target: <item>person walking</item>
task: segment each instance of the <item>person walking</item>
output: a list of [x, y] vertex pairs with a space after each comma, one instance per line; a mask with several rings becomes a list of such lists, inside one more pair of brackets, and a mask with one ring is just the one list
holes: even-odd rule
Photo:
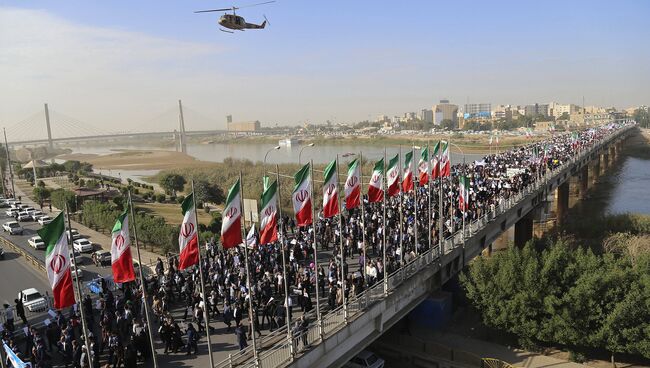
[[246, 333], [242, 325], [238, 323], [235, 328], [235, 335], [236, 335], [240, 351], [245, 349], [248, 346]]
[[25, 314], [24, 306], [22, 302], [22, 293], [21, 291], [19, 299], [15, 299], [15, 301], [16, 307], [15, 305], [16, 312], [21, 319], [23, 323], [23, 325], [27, 325], [28, 322], [26, 317]]
[[194, 354], [198, 354], [198, 344], [197, 346], [198, 338], [198, 334], [194, 327], [192, 323], [188, 323], [187, 336], [187, 351], [186, 355], [190, 355], [193, 349], [194, 353]]

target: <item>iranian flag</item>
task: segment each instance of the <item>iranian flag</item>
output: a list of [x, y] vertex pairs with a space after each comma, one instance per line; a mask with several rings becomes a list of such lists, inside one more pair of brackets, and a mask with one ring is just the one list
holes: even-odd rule
[[419, 182], [420, 185], [424, 185], [428, 183], [429, 177], [429, 151], [428, 147], [421, 151], [421, 157], [418, 164]]
[[295, 185], [292, 195], [292, 202], [298, 226], [306, 226], [312, 224], [312, 201], [311, 199], [312, 193], [310, 171], [310, 164], [307, 164], [294, 175]]
[[265, 245], [274, 242], [278, 240], [277, 223], [277, 216], [278, 204], [277, 189], [278, 183], [275, 181], [267, 187], [262, 195], [261, 200], [262, 205], [260, 215], [261, 222], [260, 223], [260, 244]]
[[195, 215], [194, 204], [194, 192], [186, 197], [182, 204], [183, 221], [180, 227], [179, 239], [178, 240], [180, 250], [179, 255], [179, 270], [183, 270], [192, 266], [198, 263], [198, 254], [199, 250], [198, 245], [197, 220]]
[[323, 200], [323, 217], [328, 218], [333, 217], [339, 213], [338, 193], [337, 172], [337, 163], [334, 159], [324, 170]]
[[368, 191], [368, 199], [370, 203], [378, 202], [383, 200], [384, 193], [383, 186], [383, 180], [384, 162], [383, 157], [375, 164], [370, 180]]
[[412, 168], [413, 158], [413, 151], [410, 151], [405, 154], [405, 160], [403, 169], [403, 173], [402, 190], [405, 192], [409, 192], [414, 189], [413, 174]]
[[432, 180], [437, 178], [440, 177], [440, 141], [438, 141], [434, 147], [433, 154], [431, 159], [432, 165], [431, 176]]
[[464, 176], [460, 176], [459, 187], [460, 196], [459, 197], [459, 207], [462, 211], [466, 211], [469, 207], [469, 193], [470, 181], [468, 177]]
[[354, 159], [348, 166], [348, 172], [344, 190], [345, 190], [345, 201], [346, 209], [350, 210], [359, 206], [360, 204], [361, 187], [360, 178], [360, 164], [358, 159]]
[[440, 148], [441, 152], [440, 157], [439, 168], [439, 177], [449, 177], [450, 175], [451, 166], [449, 152], [449, 144], [445, 141], [441, 141]]
[[226, 203], [222, 216], [221, 241], [223, 248], [226, 249], [235, 247], [242, 243], [241, 224], [241, 184], [239, 178], [228, 192]]
[[54, 308], [59, 310], [75, 304], [75, 300], [70, 267], [69, 248], [69, 241], [65, 229], [65, 218], [62, 211], [52, 222], [46, 225], [37, 232], [42, 239], [46, 246], [45, 257], [45, 264], [54, 299]]
[[398, 194], [400, 189], [399, 184], [399, 155], [395, 155], [394, 157], [390, 159], [387, 171], [388, 195], [390, 198]]
[[118, 283], [130, 282], [135, 280], [135, 274], [132, 259], [129, 231], [128, 208], [126, 208], [122, 214], [118, 218], [112, 230], [111, 255], [111, 263], [114, 281]]

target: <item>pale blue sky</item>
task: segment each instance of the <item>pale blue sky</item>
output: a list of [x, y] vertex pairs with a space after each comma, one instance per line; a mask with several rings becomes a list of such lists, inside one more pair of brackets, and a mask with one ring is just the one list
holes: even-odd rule
[[174, 106], [179, 98], [194, 109], [221, 122], [226, 114], [233, 114], [236, 119], [289, 124], [330, 119], [339, 122], [357, 121], [381, 114], [393, 115], [428, 107], [445, 97], [460, 105], [467, 101], [500, 104], [520, 104], [555, 101], [580, 104], [584, 94], [587, 104], [623, 107], [650, 103], [650, 1], [614, 1], [338, 1], [279, 0], [273, 4], [239, 10], [248, 22], [261, 22], [265, 13], [272, 25], [266, 30], [228, 34], [217, 31], [217, 14], [192, 14], [196, 10], [247, 4], [255, 1], [13, 1], [0, 1], [0, 75], [4, 81], [0, 93], [0, 125], [9, 126], [41, 108], [43, 102], [49, 102], [55, 110], [94, 124], [113, 124], [124, 129], [140, 121], [147, 120]]

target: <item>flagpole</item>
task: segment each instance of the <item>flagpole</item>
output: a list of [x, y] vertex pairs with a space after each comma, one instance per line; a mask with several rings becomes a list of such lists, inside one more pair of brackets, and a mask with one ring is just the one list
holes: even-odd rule
[[363, 167], [362, 152], [359, 152], [359, 161], [360, 183], [360, 202], [362, 222], [362, 236], [364, 263], [363, 270], [362, 270], [364, 278], [364, 282], [368, 283], [367, 282], [366, 264], [368, 263], [367, 256], [366, 234], [365, 213], [362, 188], [363, 184]]
[[[403, 202], [404, 198], [403, 197], [403, 193], [401, 189], [401, 174], [397, 179], [399, 182], [399, 194], [398, 192], [399, 200], [399, 234], [400, 240], [399, 238], [400, 260], [400, 267], [404, 266], [403, 240]], [[401, 167], [401, 144], [399, 147], [398, 167]]]
[[[344, 317], [344, 323], [347, 324], [348, 314], [346, 299], [345, 294], [345, 283], [346, 277], [344, 270], [344, 265], [345, 261], [343, 245], [343, 223], [342, 219], [343, 215], [341, 204], [340, 195], [338, 175], [339, 175], [339, 155], [337, 154], [336, 158], [337, 194], [337, 198], [339, 214], [339, 232], [340, 230], [339, 242], [341, 258], [342, 291], [343, 309]], [[364, 267], [365, 265], [365, 257], [364, 259]]]
[[[207, 295], [205, 292], [205, 287], [203, 275], [203, 271], [201, 255], [201, 248], [199, 243], [198, 234], [198, 216], [196, 207], [197, 197], [194, 188], [194, 181], [192, 178], [191, 184], [193, 199], [193, 207], [196, 223], [197, 242], [198, 258], [198, 264], [200, 281], [202, 297], [204, 302], [203, 315], [204, 313], [204, 322], [206, 331], [207, 343], [210, 365], [212, 368], [214, 365], [212, 350], [207, 308], [208, 302]], [[241, 182], [241, 178], [240, 181], [240, 196], [242, 187]]]
[[[248, 240], [245, 233], [245, 222], [242, 230], [243, 234], [246, 269], [246, 286], [248, 290], [249, 302], [249, 321], [252, 341], [253, 345], [254, 355], [256, 364], [258, 364], [257, 349], [256, 339], [255, 332], [255, 327], [253, 309], [253, 301], [252, 289], [250, 283], [250, 272], [249, 268], [248, 247]], [[254, 226], [253, 219], [253, 213], [254, 212], [250, 211], [251, 224], [251, 228], [255, 227]], [[240, 171], [240, 194], [243, 187], [241, 179], [242, 175]], [[242, 207], [243, 205], [243, 195], [242, 197]]]
[[310, 186], [311, 190], [310, 197], [312, 213], [312, 228], [314, 255], [314, 266], [316, 286], [316, 311], [319, 334], [321, 341], [324, 339], [323, 329], [321, 316], [320, 303], [319, 287], [318, 264], [317, 239], [316, 232], [316, 214], [315, 210], [314, 189], [313, 161], [313, 160], [313, 158], [310, 162], [310, 176], [311, 184]]
[[[86, 355], [89, 363], [89, 367], [93, 367], [89, 339], [87, 325], [83, 303], [82, 295], [82, 291], [77, 270], [76, 260], [73, 247], [72, 253], [72, 257], [75, 262], [70, 262], [74, 270], [74, 275], [73, 279], [75, 280], [78, 292], [78, 300], [77, 305], [81, 313], [83, 335], [86, 349]], [[72, 243], [71, 223], [68, 205], [66, 202], [65, 209], [67, 218], [68, 230], [67, 232], [69, 245], [71, 246], [73, 242]]]
[[153, 332], [151, 324], [151, 320], [149, 312], [149, 308], [147, 296], [146, 285], [144, 277], [143, 268], [144, 267], [141, 258], [137, 233], [137, 229], [135, 215], [133, 206], [132, 201], [131, 192], [129, 189], [128, 194], [128, 199], [130, 208], [131, 216], [131, 223], [133, 224], [134, 236], [139, 267], [139, 273], [143, 295], [142, 296], [149, 335], [150, 346], [152, 351], [153, 364], [154, 368], [158, 368], [156, 353], [156, 351], [153, 340]]
[[[432, 237], [431, 218], [433, 211], [432, 212], [431, 202], [433, 179], [432, 177], [428, 179], [427, 188], [427, 202], [428, 200], [427, 215], [428, 249], [431, 250], [432, 248]], [[427, 168], [429, 164], [430, 166], [430, 161], [429, 157], [430, 153], [429, 148], [429, 141], [427, 141]], [[419, 177], [419, 169], [418, 171], [418, 179]], [[427, 173], [430, 177], [429, 173]]]
[[[291, 332], [291, 325], [289, 305], [288, 274], [286, 260], [286, 252], [284, 248], [285, 245], [284, 240], [284, 232], [282, 224], [278, 220], [278, 230], [282, 256], [283, 270], [283, 276], [285, 295], [285, 306], [287, 334], [287, 340], [289, 344], [292, 357], [294, 353], [293, 348]], [[282, 212], [281, 191], [280, 184], [279, 165], [276, 164], [276, 178], [277, 186], [278, 208], [278, 215], [280, 220], [282, 220]], [[316, 289], [318, 289], [318, 285], [316, 285]]]
[[415, 237], [414, 244], [416, 257], [419, 254], [418, 247], [418, 202], [417, 198], [418, 186], [416, 178], [415, 179], [414, 174], [411, 169], [411, 168], [415, 155], [414, 156], [415, 151], [414, 144], [412, 144], [411, 153], [411, 161], [409, 164], [409, 171], [411, 172], [411, 176], [413, 184], [414, 198], [414, 209], [415, 229], [414, 227]]
[[383, 229], [382, 233], [383, 237], [383, 263], [384, 275], [383, 279], [384, 289], [384, 295], [387, 296], [388, 294], [388, 270], [386, 260], [387, 237], [386, 236], [387, 229], [386, 228], [386, 205], [387, 207], [385, 190], [388, 189], [383, 186], [385, 180], [386, 172], [386, 148], [384, 148], [384, 156], [382, 172], [382, 183], [383, 191], [382, 195], [383, 213], [383, 223], [382, 225]]

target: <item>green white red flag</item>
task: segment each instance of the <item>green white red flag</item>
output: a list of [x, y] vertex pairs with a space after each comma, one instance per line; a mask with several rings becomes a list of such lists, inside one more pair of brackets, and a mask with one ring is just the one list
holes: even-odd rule
[[226, 249], [235, 247], [242, 243], [241, 224], [241, 184], [239, 178], [229, 190], [224, 210], [222, 216], [221, 241], [223, 248]]
[[346, 209], [350, 210], [359, 206], [360, 205], [361, 189], [360, 165], [358, 159], [354, 159], [348, 166], [348, 172], [344, 190], [345, 190], [345, 201]]
[[449, 144], [445, 141], [441, 141], [441, 145], [440, 150], [441, 150], [439, 167], [440, 167], [440, 177], [450, 177], [451, 168], [449, 148]]
[[370, 179], [368, 191], [368, 201], [371, 203], [379, 202], [383, 200], [384, 193], [383, 186], [383, 181], [384, 161], [382, 157], [375, 165]]
[[428, 183], [429, 179], [429, 149], [428, 147], [421, 151], [421, 157], [418, 163], [418, 170], [419, 176], [418, 180], [420, 185], [424, 185]]
[[181, 206], [183, 215], [183, 220], [180, 229], [178, 242], [179, 244], [179, 270], [183, 270], [192, 266], [198, 264], [198, 254], [199, 250], [198, 243], [197, 221], [194, 208], [194, 192], [186, 197]]
[[65, 228], [65, 219], [64, 214], [62, 211], [53, 221], [37, 231], [38, 234], [46, 245], [45, 258], [45, 264], [49, 281], [54, 299], [54, 308], [59, 310], [75, 304], [74, 291], [72, 281], [70, 258], [69, 241]]
[[441, 176], [440, 175], [440, 148], [441, 144], [439, 140], [434, 147], [433, 154], [431, 160], [432, 165], [431, 176], [432, 179], [436, 179]]
[[292, 202], [298, 226], [306, 226], [312, 224], [313, 221], [312, 216], [312, 193], [310, 169], [310, 164], [305, 164], [294, 176], [295, 183], [294, 190], [292, 194]]
[[132, 258], [130, 237], [129, 232], [129, 221], [128, 210], [128, 206], [118, 218], [112, 230], [111, 255], [111, 264], [114, 282], [121, 283], [130, 282], [135, 280], [135, 275]]
[[405, 160], [403, 170], [402, 190], [405, 192], [409, 192], [414, 189], [413, 172], [413, 151], [410, 151], [405, 154]]
[[387, 175], [388, 191], [388, 196], [392, 197], [398, 194], [400, 190], [399, 183], [400, 176], [399, 173], [399, 155], [395, 155], [394, 157], [390, 159], [386, 175]]
[[338, 192], [338, 185], [337, 180], [338, 176], [337, 171], [337, 163], [335, 159], [325, 168], [324, 173], [323, 198], [323, 216], [327, 218], [333, 217], [339, 213]]
[[464, 176], [460, 176], [459, 185], [459, 207], [462, 211], [466, 211], [469, 207], [469, 195], [470, 181], [468, 177]]
[[261, 197], [260, 226], [260, 244], [265, 245], [274, 242], [278, 240], [277, 222], [278, 204], [277, 190], [278, 185], [277, 180], [267, 187]]

